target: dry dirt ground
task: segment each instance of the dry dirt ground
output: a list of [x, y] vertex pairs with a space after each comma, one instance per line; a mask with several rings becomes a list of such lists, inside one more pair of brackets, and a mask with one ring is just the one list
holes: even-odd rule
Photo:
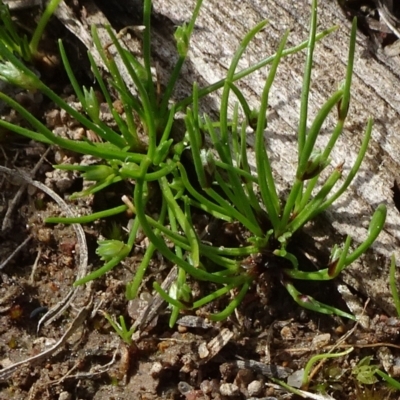
[[[0, 221], [3, 225], [0, 235], [0, 364], [0, 399], [103, 399], [234, 399], [266, 398], [270, 399], [301, 398], [276, 385], [274, 378], [285, 379], [303, 367], [312, 356], [332, 350], [337, 353], [355, 347], [350, 354], [314, 365], [308, 391], [315, 393], [328, 393], [335, 399], [397, 399], [400, 395], [390, 391], [381, 381], [367, 386], [356, 373], [358, 361], [367, 356], [372, 356], [371, 364], [379, 365], [393, 376], [399, 376], [399, 336], [400, 320], [387, 316], [372, 304], [366, 306], [365, 313], [373, 320], [369, 328], [335, 317], [309, 312], [297, 306], [281, 286], [274, 273], [274, 267], [263, 270], [236, 313], [226, 321], [212, 324], [201, 318], [186, 318], [173, 328], [168, 327], [168, 309], [160, 308], [157, 316], [131, 345], [124, 343], [104, 318], [104, 312], [114, 317], [122, 315], [131, 324], [138, 316], [138, 311], [148, 303], [153, 280], [163, 281], [172, 267], [166, 260], [156, 256], [141, 287], [141, 299], [128, 303], [124, 296], [125, 283], [131, 279], [146, 247], [146, 238], [138, 238], [136, 250], [123, 264], [85, 288], [78, 290], [72, 304], [55, 320], [38, 328], [38, 322], [43, 314], [67, 296], [77, 275], [82, 250], [78, 242], [77, 233], [72, 227], [44, 224], [44, 218], [63, 213], [58, 204], [41, 190], [11, 174], [0, 174]], [[72, 173], [55, 171], [51, 165], [59, 161], [80, 162], [81, 156], [30, 142], [7, 132], [0, 132], [0, 165], [15, 170], [23, 171], [35, 180], [41, 182], [65, 199], [74, 192], [82, 189], [82, 179]], [[67, 128], [69, 134], [78, 134], [81, 128], [43, 99], [29, 99], [19, 94], [21, 100], [51, 128]], [[67, 203], [74, 213], [84, 215], [118, 202], [122, 194], [131, 192], [130, 184], [120, 184], [97, 196]], [[92, 270], [102, 265], [95, 254], [96, 240], [114, 228], [109, 220], [83, 226], [88, 248], [89, 265]], [[305, 283], [299, 289], [338, 308], [347, 309], [334, 284]], [[59, 93], [73, 101], [71, 90], [57, 72], [47, 80]], [[193, 292], [208, 292], [212, 287], [191, 281]], [[2, 116], [18, 122], [18, 117], [10, 109], [2, 108]], [[218, 236], [231, 241], [232, 232], [222, 226]], [[226, 300], [214, 303], [207, 311], [222, 310]], [[113, 222], [126, 227], [129, 216], [124, 216]], [[56, 25], [48, 35], [57, 35], [61, 28]], [[3, 373], [14, 364], [18, 366], [9, 374]], [[361, 306], [367, 299], [359, 298]], [[83, 82], [87, 78], [81, 70]]]

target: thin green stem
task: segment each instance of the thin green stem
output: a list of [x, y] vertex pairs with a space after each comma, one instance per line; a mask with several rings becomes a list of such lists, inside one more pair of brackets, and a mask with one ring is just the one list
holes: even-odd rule
[[236, 174], [236, 176], [240, 176], [241, 177], [248, 182], [255, 183], [259, 182], [257, 176], [254, 176], [244, 168], [239, 168], [225, 163], [218, 160], [214, 161], [216, 167], [226, 170], [229, 174]]
[[374, 372], [378, 375], [384, 380], [388, 383], [387, 384], [397, 390], [400, 390], [400, 382], [397, 381], [393, 378], [384, 372], [379, 369], [378, 369]]
[[105, 218], [119, 214], [125, 212], [128, 208], [125, 204], [120, 206], [116, 207], [99, 212], [84, 216], [78, 217], [50, 217], [45, 219], [45, 223], [66, 224], [74, 224], [72, 223], [83, 224], [90, 223], [100, 219]]
[[[228, 160], [232, 161], [230, 149], [230, 142], [228, 138], [228, 120], [229, 118], [228, 113], [229, 95], [234, 78], [234, 74], [240, 59], [248, 46], [250, 42], [255, 36], [259, 32], [267, 25], [268, 21], [262, 21], [256, 25], [250, 32], [246, 34], [244, 38], [241, 42], [233, 57], [225, 79], [225, 83], [223, 93], [221, 99], [221, 103], [219, 112], [220, 114], [220, 124], [221, 140], [223, 144], [223, 147], [228, 156]], [[279, 51], [278, 52], [278, 58], [280, 58]]]
[[[151, 159], [155, 158], [154, 157], [157, 145], [157, 137], [155, 115], [155, 104], [151, 102], [150, 93], [147, 93], [147, 91], [129, 59], [124, 48], [123, 49], [119, 41], [112, 31], [110, 27], [107, 27], [107, 31], [123, 62], [129, 74], [136, 86], [140, 99], [143, 110], [144, 123], [146, 124], [146, 132], [148, 136], [148, 149], [147, 156]], [[145, 0], [148, 2], [151, 0]], [[147, 79], [151, 79], [151, 76]]]
[[[179, 295], [180, 295], [182, 289], [186, 282], [186, 272], [181, 268], [179, 268], [178, 275], [175, 283], [176, 287], [177, 299], [180, 299]], [[168, 216], [169, 222], [171, 229], [174, 233], [178, 233], [178, 225], [173, 210], [169, 206], [168, 211]], [[172, 308], [169, 325], [172, 328], [175, 324], [178, 318], [179, 314], [181, 310], [179, 307], [172, 306]], [[183, 259], [183, 255], [182, 248], [176, 245], [175, 246], [175, 252], [177, 256]]]
[[199, 265], [200, 261], [199, 245], [197, 235], [192, 226], [176, 201], [174, 197], [170, 188], [168, 180], [164, 177], [159, 179], [160, 187], [170, 210], [172, 210], [174, 215], [186, 236], [189, 244], [191, 248], [191, 259], [193, 264], [196, 269]]
[[241, 220], [246, 222], [245, 226], [249, 228], [252, 233], [257, 236], [262, 236], [263, 232], [258, 223], [250, 204], [248, 199], [239, 180], [237, 175], [229, 174], [229, 181], [232, 185], [232, 189], [229, 188], [228, 185], [217, 171], [215, 175], [218, 184], [232, 204], [234, 205], [234, 209], [241, 214]]
[[339, 120], [343, 121], [346, 119], [349, 108], [350, 99], [351, 93], [351, 87], [353, 72], [356, 39], [357, 29], [357, 17], [353, 18], [350, 40], [348, 55], [348, 59], [346, 75], [345, 84], [343, 90], [344, 94], [339, 109]]
[[206, 296], [205, 296], [198, 300], [193, 303], [193, 309], [199, 308], [205, 305], [206, 304], [211, 302], [222, 296], [227, 293], [231, 290], [235, 288], [237, 286], [234, 284], [229, 284], [225, 286]]
[[[201, 187], [203, 188], [208, 185], [206, 174], [204, 170], [202, 159], [202, 154], [204, 154], [205, 149], [201, 149], [201, 137], [198, 125], [196, 122], [195, 118], [197, 118], [195, 113], [191, 109], [187, 109], [187, 112], [185, 118], [185, 123], [190, 142], [191, 147], [191, 151], [193, 158], [193, 162], [198, 179]], [[196, 92], [196, 86], [195, 84], [192, 91]], [[196, 96], [193, 97], [196, 99]]]
[[323, 186], [317, 194], [298, 215], [296, 215], [292, 221], [287, 224], [286, 229], [287, 232], [295, 232], [307, 222], [311, 219], [312, 215], [315, 215], [321, 205], [327, 196], [341, 176], [341, 171], [336, 169], [335, 169]]
[[91, 65], [92, 71], [101, 89], [105, 99], [122, 135], [132, 150], [138, 150], [143, 147], [137, 133], [137, 128], [133, 120], [133, 116], [132, 107], [141, 119], [142, 118], [143, 112], [139, 101], [129, 94], [124, 94], [125, 90], [121, 88], [125, 86], [115, 63], [105, 51], [102, 45], [95, 25], [93, 25], [91, 30], [94, 44], [99, 54], [114, 80], [110, 85], [115, 87], [115, 85], [120, 86], [118, 92], [122, 100], [125, 113], [125, 118], [122, 118], [115, 108], [109, 92], [109, 88], [107, 88], [101, 75], [99, 69], [94, 60], [92, 54], [88, 51], [88, 57]]
[[[168, 108], [168, 104], [170, 100], [177, 81], [180, 75], [181, 70], [184, 63], [186, 59], [186, 54], [179, 54], [179, 57], [170, 76], [165, 92], [163, 95], [160, 108], [161, 112], [164, 113]], [[195, 22], [197, 18], [201, 8], [203, 0], [197, 0], [195, 8], [193, 11], [190, 21], [187, 27], [183, 29], [182, 33], [185, 37], [187, 49], [187, 52], [190, 43], [190, 39], [195, 25]], [[188, 104], [192, 103], [190, 101]]]
[[[241, 159], [240, 171], [246, 173], [246, 175], [242, 175], [244, 179], [248, 197], [251, 204], [258, 216], [265, 212], [261, 207], [260, 203], [256, 195], [254, 190], [254, 186], [258, 181], [258, 176], [253, 176], [250, 166], [248, 162], [247, 152], [246, 133], [246, 124], [243, 122], [241, 129], [241, 135], [240, 142], [241, 146], [240, 153], [241, 154], [240, 161]], [[218, 162], [216, 162], [216, 166], [219, 166]]]
[[150, 104], [154, 107], [156, 106], [156, 98], [154, 85], [152, 79], [151, 64], [151, 20], [152, 0], [144, 0], [143, 19], [143, 24], [145, 28], [143, 34], [143, 55], [144, 65], [146, 72], [147, 77], [146, 90], [149, 97]]
[[345, 181], [339, 189], [338, 189], [336, 193], [326, 200], [320, 207], [320, 211], [324, 211], [330, 206], [346, 191], [350, 184], [353, 180], [359, 169], [367, 151], [372, 132], [373, 120], [369, 118], [367, 126], [359, 152], [357, 158], [350, 171]]
[[80, 85], [77, 80], [74, 73], [73, 72], [67, 56], [65, 50], [64, 46], [61, 40], [59, 40], [59, 49], [61, 57], [62, 62], [65, 70], [68, 76], [70, 82], [74, 90], [77, 97], [83, 108], [86, 108], [86, 103], [83, 92]]
[[400, 316], [400, 303], [399, 292], [397, 288], [396, 275], [396, 261], [394, 253], [391, 258], [390, 270], [389, 275], [389, 282], [392, 296], [395, 307], [399, 318]]
[[[132, 300], [136, 298], [139, 288], [143, 281], [143, 278], [152, 258], [156, 248], [154, 244], [150, 242], [145, 252], [138, 268], [135, 272], [134, 278], [131, 282], [127, 284], [125, 293], [128, 300]], [[162, 207], [161, 214], [159, 220], [163, 224], [165, 217], [165, 207]], [[138, 218], [135, 218], [134, 225], [132, 229], [137, 231], [140, 225]]]
[[307, 363], [304, 369], [303, 381], [302, 382], [302, 387], [308, 385], [309, 383], [309, 376], [312, 368], [314, 364], [318, 361], [331, 358], [335, 358], [342, 357], [351, 353], [354, 349], [355, 348], [351, 347], [350, 348], [342, 352], [334, 353], [318, 354], [310, 358], [310, 359]]
[[251, 280], [250, 282], [249, 280], [244, 282], [241, 288], [239, 293], [222, 312], [217, 313], [213, 314], [209, 314], [208, 313], [207, 318], [213, 321], [220, 321], [225, 319], [229, 317], [234, 311], [239, 306], [251, 285]]
[[220, 218], [229, 221], [236, 219], [242, 223], [252, 231], [258, 232], [259, 230], [256, 225], [252, 224], [222, 197], [213, 190], [211, 189], [205, 189], [205, 192], [213, 199], [220, 204], [216, 204], [208, 199], [207, 197], [201, 195], [198, 191], [194, 189], [189, 180], [187, 176], [186, 172], [184, 168], [181, 164], [177, 164], [180, 171], [182, 181], [186, 188], [189, 192], [199, 203], [202, 207], [201, 208], [213, 215], [219, 215]]
[[313, 65], [313, 56], [316, 40], [317, 12], [317, 0], [312, 1], [310, 28], [309, 38], [307, 46], [307, 55], [303, 79], [301, 98], [300, 115], [298, 134], [298, 158], [299, 166], [301, 163], [301, 158], [306, 140], [308, 110], [308, 99], [310, 91], [311, 75]]
[[287, 231], [288, 226], [290, 218], [292, 218], [292, 211], [297, 199], [299, 198], [303, 187], [303, 183], [299, 179], [295, 178], [293, 185], [291, 189], [288, 197], [286, 201], [278, 228], [275, 229], [276, 233], [275, 234], [278, 238], [282, 234]]
[[306, 140], [299, 158], [299, 163], [297, 171], [296, 176], [299, 180], [303, 180], [310, 158], [312, 152], [314, 148], [317, 138], [320, 133], [321, 128], [332, 108], [342, 99], [343, 95], [343, 91], [339, 90], [332, 95], [321, 108], [318, 113], [314, 120], [312, 125], [308, 133]]
[[218, 203], [224, 210], [225, 215], [231, 216], [234, 220], [235, 219], [244, 225], [248, 229], [252, 232], [256, 232], [261, 233], [260, 227], [256, 224], [254, 224], [250, 221], [234, 207], [230, 203], [226, 201], [224, 197], [218, 194], [215, 190], [211, 189], [204, 189], [206, 193]]
[[275, 57], [272, 64], [263, 90], [262, 97], [257, 123], [257, 128], [255, 134], [255, 152], [257, 172], [258, 172], [259, 184], [260, 193], [273, 227], [277, 229], [279, 225], [280, 205], [270, 162], [265, 146], [264, 133], [266, 126], [266, 114], [268, 106], [269, 92], [275, 77], [276, 73], [289, 32], [287, 31], [281, 41]]
[[[229, 86], [230, 90], [232, 90], [237, 98], [242, 108], [243, 112], [245, 115], [247, 122], [247, 124], [250, 124], [252, 115], [251, 110], [248, 103], [245, 98], [245, 97], [238, 87], [232, 82], [226, 82]], [[232, 128], [232, 132], [234, 133], [236, 129]], [[235, 110], [237, 106], [237, 104], [236, 103], [235, 106]], [[237, 119], [237, 114], [236, 117]]]
[[346, 266], [351, 264], [369, 249], [375, 241], [380, 233], [383, 229], [386, 220], [387, 210], [386, 205], [380, 204], [376, 209], [371, 219], [368, 229], [368, 235], [364, 242], [357, 247], [352, 254], [347, 257], [345, 261]]
[[284, 285], [288, 292], [296, 303], [302, 307], [306, 309], [324, 314], [331, 315], [335, 314], [339, 316], [353, 320], [357, 319], [353, 315], [342, 311], [334, 307], [327, 305], [316, 300], [310, 296], [302, 294], [297, 290], [291, 282], [284, 282]]
[[91, 281], [99, 278], [105, 274], [110, 271], [122, 261], [122, 258], [118, 256], [119, 257], [114, 257], [103, 266], [100, 268], [87, 275], [80, 279], [74, 282], [73, 286], [79, 286], [87, 283]]
[[29, 45], [30, 49], [32, 55], [36, 56], [38, 51], [37, 51], [40, 39], [41, 39], [44, 30], [51, 16], [53, 15], [61, 0], [50, 0], [45, 9], [41, 17], [35, 30]]
[[[148, 182], [153, 181], [157, 181], [169, 174], [175, 169], [177, 165], [175, 163], [171, 162], [168, 164], [163, 166], [158, 170], [154, 172], [148, 172], [144, 177], [144, 179]], [[123, 165], [120, 170], [120, 173], [123, 178], [127, 178], [136, 179], [140, 177], [141, 177], [141, 172], [138, 170], [127, 168], [126, 169]]]
[[160, 296], [164, 301], [173, 306], [181, 310], [187, 310], [193, 308], [184, 304], [180, 301], [170, 296], [167, 292], [162, 289], [160, 285], [156, 282], [153, 283], [153, 288]]
[[221, 274], [226, 276], [234, 274], [236, 274], [240, 271], [240, 267], [241, 267], [240, 261], [236, 260], [237, 259], [227, 258], [230, 256], [226, 255], [222, 255], [224, 256], [217, 255], [213, 252], [205, 252], [204, 255], [205, 256], [213, 263], [224, 268], [224, 270], [218, 272], [221, 276]]

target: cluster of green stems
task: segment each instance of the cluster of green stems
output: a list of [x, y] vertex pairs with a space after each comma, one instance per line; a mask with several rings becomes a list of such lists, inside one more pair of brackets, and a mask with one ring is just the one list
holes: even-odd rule
[[[46, 223], [88, 223], [129, 211], [134, 215], [126, 241], [112, 239], [99, 242], [97, 253], [106, 262], [103, 266], [74, 284], [79, 285], [100, 277], [119, 264], [132, 252], [139, 230], [144, 232], [150, 243], [131, 282], [127, 284], [126, 295], [129, 300], [136, 297], [151, 259], [156, 250], [179, 269], [177, 278], [168, 293], [156, 282], [153, 287], [172, 307], [170, 324], [174, 324], [181, 310], [199, 308], [224, 295], [234, 292], [234, 298], [223, 311], [207, 315], [212, 321], [227, 318], [238, 306], [251, 286], [255, 274], [243, 267], [243, 260], [268, 251], [289, 261], [292, 267], [282, 267], [282, 282], [295, 301], [304, 307], [319, 312], [354, 318], [352, 315], [299, 293], [293, 284], [294, 280], [331, 280], [368, 249], [382, 230], [387, 209], [382, 205], [377, 208], [371, 220], [366, 240], [356, 248], [351, 250], [351, 237], [347, 238], [342, 248], [334, 247], [329, 266], [319, 271], [305, 272], [294, 255], [286, 249], [292, 235], [330, 206], [345, 192], [354, 178], [366, 153], [372, 130], [372, 120], [368, 123], [356, 160], [344, 180], [341, 166], [331, 167], [330, 154], [343, 130], [349, 107], [356, 29], [354, 20], [351, 37], [347, 73], [343, 85], [323, 105], [308, 128], [308, 98], [310, 91], [314, 44], [336, 28], [332, 28], [317, 34], [317, 3], [313, 1], [309, 40], [285, 50], [288, 31], [283, 37], [275, 54], [240, 72], [236, 72], [239, 61], [254, 36], [264, 29], [267, 22], [261, 22], [245, 36], [234, 56], [226, 76], [223, 80], [200, 90], [195, 82], [191, 97], [172, 102], [174, 90], [189, 49], [189, 41], [202, 1], [198, 0], [190, 22], [177, 29], [175, 36], [179, 58], [163, 93], [158, 93], [152, 73], [150, 16], [152, 0], [144, 0], [143, 60], [139, 60], [123, 47], [110, 27], [108, 33], [119, 59], [134, 85], [137, 94], [132, 94], [115, 58], [101, 43], [95, 27], [91, 29], [94, 44], [108, 72], [108, 80], [104, 78], [92, 55], [88, 53], [91, 68], [100, 90], [119, 129], [112, 129], [101, 119], [99, 101], [94, 89], [79, 86], [60, 40], [59, 44], [62, 61], [83, 111], [77, 111], [41, 81], [37, 74], [30, 70], [10, 46], [0, 39], [0, 78], [30, 91], [39, 91], [78, 121], [81, 125], [97, 134], [103, 142], [97, 143], [87, 140], [75, 141], [57, 136], [40, 121], [9, 96], [0, 92], [0, 99], [20, 113], [30, 127], [19, 126], [0, 119], [0, 126], [32, 139], [76, 152], [98, 157], [100, 165], [56, 165], [60, 169], [81, 171], [83, 178], [94, 183], [71, 198], [94, 194], [119, 181], [129, 180], [135, 183], [132, 196], [119, 206], [83, 217], [71, 218], [47, 218]], [[288, 196], [283, 200], [277, 190], [264, 135], [269, 95], [280, 59], [307, 48], [297, 140], [298, 144], [298, 165]], [[194, 209], [213, 218], [239, 224], [248, 232], [250, 237], [245, 245], [231, 248], [219, 247], [201, 240], [192, 219]], [[251, 109], [235, 82], [266, 65], [270, 65], [257, 112]], [[201, 115], [199, 99], [218, 89], [223, 89], [218, 121], [214, 122], [206, 115]], [[195, 279], [217, 284], [219, 289], [199, 299], [191, 299], [188, 275]], [[324, 120], [337, 109], [337, 123], [324, 150], [315, 147]], [[161, 205], [156, 217], [146, 212], [152, 193], [149, 187], [156, 181], [162, 195]], [[186, 135], [181, 141], [171, 137], [177, 111], [185, 112]], [[246, 133], [251, 125], [254, 129], [255, 171], [251, 169], [247, 155]], [[189, 149], [198, 182], [190, 180], [182, 156]], [[122, 319], [120, 324], [113, 325], [127, 341], [130, 333]], [[123, 106], [123, 115], [115, 107], [109, 88], [116, 92]], [[204, 133], [211, 139], [210, 149], [203, 146]], [[228, 111], [234, 96], [236, 100], [232, 116]], [[139, 130], [145, 130], [146, 142], [141, 141]], [[322, 173], [332, 169], [327, 178], [322, 179]], [[265, 229], [266, 218], [270, 227]]]

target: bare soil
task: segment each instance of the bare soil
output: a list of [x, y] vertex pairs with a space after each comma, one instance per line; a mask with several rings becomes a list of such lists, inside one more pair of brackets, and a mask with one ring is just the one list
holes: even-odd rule
[[[160, 256], [155, 257], [141, 288], [140, 299], [129, 303], [125, 297], [125, 284], [131, 279], [147, 245], [146, 237], [138, 240], [136, 250], [125, 262], [78, 293], [73, 305], [51, 324], [38, 327], [39, 318], [68, 294], [77, 275], [79, 248], [75, 231], [71, 227], [44, 224], [45, 218], [63, 213], [58, 206], [48, 195], [28, 184], [19, 199], [15, 196], [24, 183], [7, 174], [0, 175], [0, 221], [4, 221], [8, 208], [14, 209], [0, 235], [0, 272], [0, 365], [3, 369], [34, 356], [53, 346], [67, 331], [76, 317], [86, 307], [84, 320], [68, 339], [51, 355], [36, 362], [22, 363], [13, 374], [0, 382], [0, 399], [60, 399], [148, 399], [271, 399], [302, 398], [278, 386], [274, 379], [286, 380], [293, 372], [301, 369], [313, 355], [324, 353], [336, 346], [334, 353], [355, 347], [351, 354], [314, 365], [311, 382], [306, 389], [312, 392], [326, 392], [335, 399], [398, 399], [398, 394], [392, 392], [380, 381], [365, 386], [355, 373], [357, 362], [368, 355], [372, 357], [371, 364], [379, 365], [393, 377], [400, 377], [399, 338], [400, 320], [387, 315], [371, 302], [366, 305], [364, 313], [369, 319], [369, 325], [363, 325], [335, 317], [310, 312], [298, 307], [281, 286], [275, 270], [280, 267], [273, 261], [259, 269], [259, 275], [242, 304], [228, 320], [213, 324], [199, 316], [186, 319], [172, 329], [168, 325], [169, 310], [163, 307], [155, 319], [130, 346], [123, 342], [103, 316], [107, 313], [115, 318], [123, 315], [128, 323], [133, 323], [138, 314], [138, 309], [148, 302], [153, 281], [162, 282], [173, 266]], [[82, 179], [74, 173], [55, 171], [51, 165], [58, 162], [81, 162], [81, 156], [27, 141], [7, 132], [0, 132], [0, 165], [29, 173], [39, 164], [32, 178], [45, 184], [66, 200], [70, 194], [82, 189]], [[68, 203], [76, 215], [83, 215], [117, 204], [122, 194], [131, 193], [133, 183], [118, 184], [97, 196]], [[88, 134], [43, 99], [25, 99], [39, 116], [51, 129], [64, 127], [65, 135]], [[338, 283], [304, 283], [297, 285], [300, 290], [322, 301], [346, 310], [348, 306], [337, 290]], [[102, 265], [95, 253], [96, 241], [112, 229], [112, 221], [108, 220], [83, 226], [88, 245], [90, 266], [92, 270]], [[70, 87], [59, 77], [63, 74], [58, 69], [47, 79], [59, 93], [73, 101]], [[211, 284], [190, 282], [194, 293], [206, 293], [212, 290]], [[232, 230], [221, 225], [218, 234], [219, 240], [233, 241]], [[202, 312], [218, 312], [226, 306], [227, 299], [214, 303]], [[19, 121], [12, 110], [4, 108], [1, 117]], [[354, 297], [362, 307], [368, 300], [354, 290]], [[113, 222], [125, 227], [128, 223], [129, 216], [123, 216]], [[12, 257], [13, 252], [28, 238], [26, 244]], [[47, 35], [56, 35], [60, 31], [51, 29]], [[89, 79], [82, 68], [82, 81]], [[316, 224], [325, 223], [323, 218]], [[70, 46], [76, 45], [72, 38]]]

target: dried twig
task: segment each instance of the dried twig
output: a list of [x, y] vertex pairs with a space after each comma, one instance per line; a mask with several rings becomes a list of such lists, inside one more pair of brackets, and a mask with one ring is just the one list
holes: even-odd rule
[[377, 9], [379, 13], [380, 19], [386, 24], [393, 34], [399, 38], [400, 40], [400, 20], [394, 16], [392, 12], [393, 4], [389, 1], [390, 2], [383, 0], [376, 0]]
[[54, 382], [50, 382], [51, 385], [56, 385], [61, 383], [67, 379], [74, 379], [78, 380], [85, 379], [92, 379], [97, 376], [102, 374], [108, 372], [111, 367], [115, 364], [116, 358], [119, 352], [119, 349], [116, 349], [113, 354], [112, 360], [106, 364], [94, 366], [89, 372], [84, 372], [73, 375], [70, 374], [79, 367], [79, 362], [74, 365], [64, 376]]
[[[12, 214], [26, 188], [27, 184], [22, 184], [15, 195], [11, 202], [9, 203], [8, 208], [4, 217], [1, 228], [3, 232], [7, 230], [12, 228]], [[49, 147], [40, 158], [36, 165], [32, 170], [30, 176], [33, 178], [39, 169], [48, 153], [50, 149]]]
[[12, 253], [12, 254], [5, 259], [0, 265], [0, 270], [4, 268], [15, 255], [29, 242], [32, 237], [32, 235], [29, 235]]
[[29, 282], [32, 283], [34, 282], [34, 279], [37, 268], [40, 258], [42, 251], [40, 247], [39, 249], [33, 265], [32, 268], [31, 274], [30, 275]]

